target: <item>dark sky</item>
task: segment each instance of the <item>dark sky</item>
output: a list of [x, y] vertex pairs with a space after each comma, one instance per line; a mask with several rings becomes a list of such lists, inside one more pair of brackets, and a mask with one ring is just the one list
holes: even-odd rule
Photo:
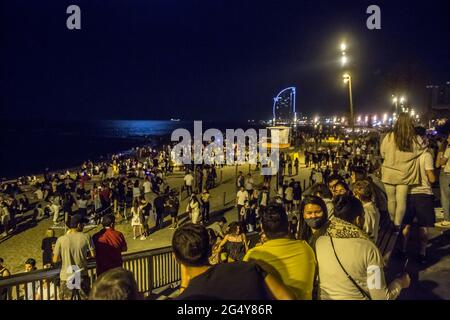
[[[327, 114], [347, 110], [348, 101], [338, 62], [340, 39], [345, 36], [348, 40], [354, 80], [355, 113], [387, 109], [390, 95], [396, 92], [407, 94], [414, 106], [421, 107], [424, 84], [450, 81], [450, 7], [447, 0], [411, 1], [341, 1], [183, 0], [51, 0], [2, 0], [1, 21], [1, 118], [110, 119], [166, 119], [170, 118], [224, 120], [271, 119], [272, 97], [283, 88], [292, 85], [297, 86], [297, 112]], [[74, 32], [66, 28], [66, 7], [74, 3], [81, 7], [82, 29]], [[366, 9], [371, 3], [381, 6], [382, 30], [371, 31], [366, 28]]]

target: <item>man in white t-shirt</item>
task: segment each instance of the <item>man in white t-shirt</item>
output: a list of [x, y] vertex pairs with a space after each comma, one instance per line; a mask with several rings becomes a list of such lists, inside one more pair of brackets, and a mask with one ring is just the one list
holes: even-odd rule
[[151, 186], [151, 182], [147, 179], [143, 182], [144, 196], [147, 201], [150, 201]]
[[192, 193], [192, 190], [194, 178], [192, 174], [189, 172], [185, 175], [184, 179], [185, 185], [187, 192], [187, 193], [189, 197]]
[[418, 258], [419, 262], [423, 264], [426, 263], [426, 250], [428, 239], [428, 228], [433, 227], [435, 223], [434, 202], [434, 198], [431, 186], [436, 180], [434, 172], [434, 164], [433, 157], [429, 151], [425, 151], [419, 158], [419, 168], [421, 184], [420, 185], [412, 186], [409, 189], [407, 201], [407, 209], [403, 221], [404, 227], [402, 232], [404, 237], [402, 252], [406, 254], [406, 252], [411, 226], [416, 217], [419, 228], [420, 250]]
[[247, 191], [245, 190], [243, 186], [241, 186], [239, 191], [237, 193], [236, 200], [236, 204], [238, 216], [238, 221], [242, 220], [241, 219], [241, 217], [240, 212], [245, 203], [245, 201], [248, 201], [249, 199], [249, 195]]

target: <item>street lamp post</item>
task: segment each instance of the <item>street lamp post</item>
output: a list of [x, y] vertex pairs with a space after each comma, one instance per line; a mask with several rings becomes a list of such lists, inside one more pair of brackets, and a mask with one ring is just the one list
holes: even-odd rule
[[[352, 145], [353, 153], [355, 152], [355, 142], [354, 115], [353, 108], [352, 89], [352, 85], [351, 76], [348, 72], [343, 75], [344, 81], [346, 83], [348, 82], [349, 93], [350, 111], [350, 120], [352, 141]], [[341, 59], [341, 63], [344, 68], [347, 64], [348, 64], [349, 60], [347, 56], [347, 46], [345, 42], [342, 42], [340, 48], [342, 56]]]
[[348, 82], [349, 93], [350, 113], [350, 121], [352, 136], [352, 143], [353, 151], [355, 151], [355, 137], [354, 118], [353, 104], [352, 93], [352, 83], [350, 74], [347, 73], [343, 75], [344, 81], [346, 84]]

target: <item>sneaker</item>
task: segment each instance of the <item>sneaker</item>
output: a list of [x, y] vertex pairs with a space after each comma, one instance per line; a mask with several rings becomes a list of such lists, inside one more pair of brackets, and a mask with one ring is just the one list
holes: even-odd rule
[[4, 237], [8, 235], [6, 234], [8, 233], [4, 232], [0, 235]]
[[133, 237], [133, 240], [136, 240], [136, 237]]
[[141, 240], [145, 240], [148, 239], [144, 236], [141, 236], [140, 239]]
[[435, 223], [435, 227], [448, 228], [450, 228], [450, 221], [442, 220], [444, 221], [442, 221]]

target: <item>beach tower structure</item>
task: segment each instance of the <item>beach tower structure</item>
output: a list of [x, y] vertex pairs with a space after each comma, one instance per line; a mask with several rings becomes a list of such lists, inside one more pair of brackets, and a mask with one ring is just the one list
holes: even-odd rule
[[296, 116], [296, 87], [289, 87], [280, 91], [273, 99], [273, 119], [272, 124], [273, 126], [280, 125], [295, 125], [297, 121]]

